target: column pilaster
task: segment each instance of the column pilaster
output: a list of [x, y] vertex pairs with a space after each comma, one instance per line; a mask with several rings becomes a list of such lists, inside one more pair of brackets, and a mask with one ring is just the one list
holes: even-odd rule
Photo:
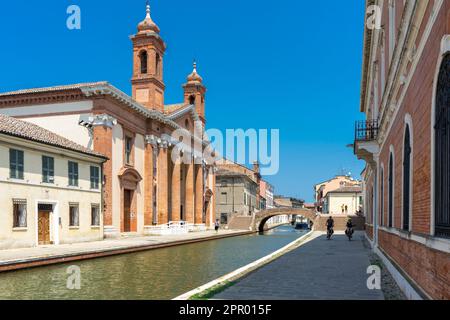
[[168, 195], [169, 191], [168, 178], [168, 149], [166, 145], [162, 144], [158, 154], [158, 174], [157, 185], [158, 201], [157, 205], [158, 217], [158, 224], [163, 224], [168, 222]]
[[154, 193], [153, 195], [155, 181], [154, 172], [155, 159], [154, 154], [155, 150], [157, 153], [157, 145], [151, 139], [147, 138], [145, 149], [145, 153], [144, 180], [144, 197], [145, 201], [144, 206], [144, 226], [148, 227], [153, 224], [153, 213]]
[[197, 224], [202, 224], [203, 222], [203, 195], [204, 191], [203, 186], [204, 182], [203, 173], [203, 166], [200, 164], [195, 164], [195, 217], [194, 222], [197, 226]]
[[185, 180], [186, 186], [185, 188], [186, 192], [186, 197], [185, 201], [186, 207], [185, 212], [186, 210], [186, 221], [189, 223], [195, 223], [194, 218], [194, 184], [195, 170], [193, 161], [191, 159], [191, 163], [186, 165], [187, 174], [186, 175], [186, 182]]
[[92, 126], [93, 144], [94, 151], [98, 152], [109, 158], [103, 165], [101, 181], [103, 181], [102, 195], [103, 223], [106, 237], [115, 237], [119, 235], [120, 222], [116, 222], [116, 226], [114, 226], [112, 204], [113, 188], [112, 184], [113, 174], [113, 159], [112, 155], [113, 137], [113, 128], [117, 123], [116, 119], [106, 114], [99, 114], [91, 117], [89, 121]]
[[173, 165], [171, 187], [171, 199], [172, 219], [173, 221], [177, 221], [181, 220], [181, 161], [177, 160]]

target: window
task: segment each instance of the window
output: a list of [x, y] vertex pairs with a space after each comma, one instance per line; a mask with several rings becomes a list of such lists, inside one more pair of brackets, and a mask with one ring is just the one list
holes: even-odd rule
[[221, 213], [220, 218], [220, 223], [225, 225], [228, 224], [228, 214], [226, 213]]
[[69, 186], [78, 186], [78, 163], [70, 161], [68, 163], [68, 172], [69, 182]]
[[412, 151], [410, 137], [410, 130], [409, 125], [406, 125], [405, 133], [404, 146], [403, 174], [403, 229], [409, 231], [410, 226], [409, 223], [410, 216], [411, 184], [411, 159]]
[[157, 52], [155, 62], [155, 73], [158, 77], [160, 74], [160, 61], [161, 59], [159, 54]]
[[435, 235], [441, 237], [450, 238], [450, 94], [449, 90], [450, 82], [450, 53], [443, 58], [438, 78], [436, 96], [435, 129], [435, 166], [434, 179], [435, 197], [434, 201], [435, 209]]
[[11, 149], [9, 150], [10, 160], [10, 178], [23, 180], [24, 178], [24, 152], [19, 150]]
[[194, 105], [195, 103], [195, 95], [191, 95], [190, 97], [189, 95], [189, 103], [190, 105]]
[[131, 164], [132, 145], [132, 138], [128, 137], [126, 137], [125, 140], [125, 158], [126, 164]]
[[94, 226], [100, 226], [100, 210], [99, 205], [92, 205], [91, 208], [91, 225]]
[[74, 203], [70, 204], [69, 205], [69, 226], [72, 227], [78, 227], [79, 225], [79, 205]]
[[42, 156], [42, 181], [45, 183], [54, 183], [54, 158], [45, 156]]
[[141, 74], [147, 74], [147, 70], [148, 56], [146, 51], [142, 51], [139, 56], [141, 69]]
[[27, 227], [27, 215], [26, 200], [18, 199], [14, 199], [13, 202], [13, 228], [23, 228]]
[[226, 192], [222, 192], [221, 194], [220, 203], [223, 204], [227, 204], [227, 194]]
[[391, 152], [389, 162], [389, 169], [388, 196], [388, 202], [389, 200], [388, 209], [388, 226], [391, 227], [393, 226], [393, 212], [394, 206], [393, 202], [394, 196], [394, 189], [393, 191], [394, 186], [393, 182], [394, 176], [393, 178], [394, 171], [393, 167], [394, 163], [393, 159], [393, 155]]
[[91, 166], [90, 169], [90, 188], [95, 190], [99, 189], [99, 181], [100, 171], [99, 167], [93, 166]]
[[247, 195], [248, 194], [244, 193], [244, 205], [247, 205]]

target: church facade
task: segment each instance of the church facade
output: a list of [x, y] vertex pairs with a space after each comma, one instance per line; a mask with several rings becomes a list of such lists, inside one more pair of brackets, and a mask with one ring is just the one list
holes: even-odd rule
[[0, 94], [0, 113], [34, 123], [109, 158], [103, 169], [103, 184], [104, 232], [107, 237], [115, 237], [122, 233], [159, 234], [168, 228], [171, 222], [182, 222], [183, 226], [191, 231], [208, 229], [214, 222], [214, 162], [205, 160], [203, 154], [209, 143], [204, 137], [206, 88], [194, 65], [194, 69], [183, 86], [184, 102], [173, 105], [164, 105], [163, 61], [166, 46], [160, 35], [160, 30], [150, 17], [150, 8], [148, 4], [146, 18], [139, 24], [137, 33], [131, 36], [133, 55], [132, 98], [107, 82], [87, 83], [54, 87], [22, 90]]

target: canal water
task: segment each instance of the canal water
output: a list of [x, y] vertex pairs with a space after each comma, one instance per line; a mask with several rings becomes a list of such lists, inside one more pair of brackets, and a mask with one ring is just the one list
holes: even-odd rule
[[[215, 279], [275, 251], [303, 235], [306, 231], [297, 231], [291, 226], [282, 226], [265, 233], [223, 239], [122, 255], [81, 261], [4, 273], [0, 273], [0, 299], [156, 299], [170, 299]], [[73, 265], [79, 266], [81, 273], [81, 288], [71, 290], [67, 288], [68, 268]]]

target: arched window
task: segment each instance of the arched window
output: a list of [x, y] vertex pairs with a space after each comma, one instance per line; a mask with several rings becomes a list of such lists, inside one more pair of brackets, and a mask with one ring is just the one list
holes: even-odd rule
[[409, 232], [410, 224], [409, 226], [410, 214], [411, 187], [411, 160], [412, 150], [411, 143], [410, 128], [408, 124], [407, 124], [405, 129], [404, 146], [403, 172], [403, 229]]
[[446, 54], [442, 62], [438, 78], [436, 96], [435, 127], [435, 175], [434, 179], [435, 183], [435, 236], [450, 238], [450, 89], [450, 54]]
[[384, 225], [384, 169], [385, 168], [381, 167], [380, 174], [380, 225]]
[[190, 105], [194, 105], [195, 103], [195, 95], [191, 95], [189, 98], [189, 103]]
[[393, 226], [393, 222], [394, 198], [394, 170], [393, 166], [394, 166], [393, 154], [391, 151], [389, 161], [389, 175], [388, 180], [389, 178], [388, 185], [388, 226], [391, 227]]
[[160, 56], [157, 52], [155, 62], [155, 72], [158, 77], [160, 74]]
[[147, 74], [147, 70], [148, 56], [146, 51], [142, 51], [139, 56], [140, 60], [141, 72], [141, 74]]

